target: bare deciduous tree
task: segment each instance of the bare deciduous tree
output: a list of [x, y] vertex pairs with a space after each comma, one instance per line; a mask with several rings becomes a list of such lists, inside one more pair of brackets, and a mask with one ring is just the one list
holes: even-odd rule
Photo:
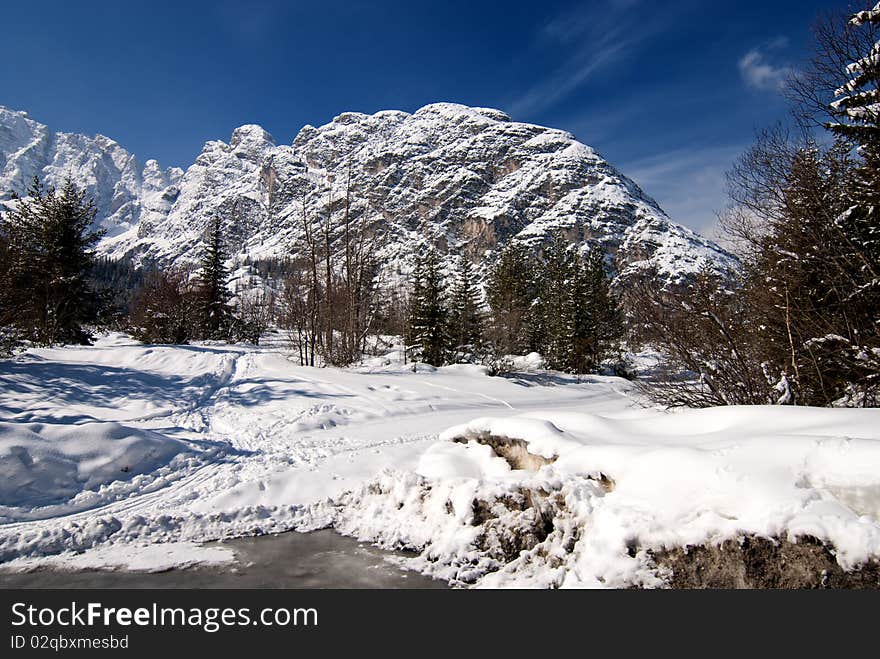
[[364, 210], [355, 215], [349, 171], [344, 200], [334, 201], [331, 188], [325, 212], [319, 215], [310, 216], [308, 198], [304, 195], [302, 200], [301, 239], [296, 249], [297, 256], [290, 262], [280, 303], [280, 322], [290, 330], [302, 364], [313, 366], [321, 362], [333, 365], [349, 365], [363, 354], [377, 311], [379, 263], [376, 254], [382, 243], [383, 236]]

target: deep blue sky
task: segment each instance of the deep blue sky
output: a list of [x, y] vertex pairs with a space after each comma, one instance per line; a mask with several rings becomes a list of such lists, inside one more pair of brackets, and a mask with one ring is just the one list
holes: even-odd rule
[[0, 48], [0, 104], [25, 111], [56, 130], [107, 134], [142, 158], [187, 167], [208, 139], [227, 139], [235, 126], [259, 122], [281, 143], [289, 143], [304, 124], [321, 125], [343, 111], [414, 110], [428, 102], [449, 101], [504, 109], [516, 119], [568, 129], [640, 183], [676, 219], [700, 230], [709, 228], [723, 202], [723, 173], [760, 128], [784, 116], [785, 105], [778, 92], [778, 79], [803, 60], [810, 43], [810, 27], [818, 12], [849, 7], [849, 0], [741, 0], [717, 3], [706, 0], [590, 0], [585, 2], [446, 0], [399, 2], [285, 2], [270, 0], [224, 0], [217, 2], [67, 1], [3, 3]]

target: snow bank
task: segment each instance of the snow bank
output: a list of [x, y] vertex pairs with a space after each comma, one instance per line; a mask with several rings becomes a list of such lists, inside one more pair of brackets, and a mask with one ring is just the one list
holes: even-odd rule
[[[344, 532], [391, 547], [409, 547], [422, 551], [415, 568], [455, 582], [488, 586], [661, 586], [665, 576], [654, 560], [654, 552], [747, 537], [798, 539], [815, 538], [833, 546], [838, 564], [847, 571], [880, 556], [880, 410], [730, 407], [669, 413], [645, 411], [618, 418], [571, 412], [534, 413], [504, 418], [482, 418], [447, 430], [423, 455], [415, 472], [388, 471], [371, 484], [333, 501], [325, 511]], [[488, 444], [500, 439], [523, 442], [528, 452], [543, 459], [536, 470], [515, 469]]]
[[122, 490], [135, 479], [140, 479], [139, 486], [143, 486], [143, 479], [171, 462], [187, 450], [187, 444], [150, 431], [135, 429], [115, 423], [86, 423], [78, 425], [35, 423], [31, 424], [0, 422], [0, 522], [32, 517], [37, 509], [65, 504], [80, 509], [96, 499], [105, 499], [115, 490]]
[[137, 544], [114, 545], [99, 547], [80, 553], [67, 552], [39, 559], [23, 558], [11, 561], [1, 567], [2, 572], [17, 572], [41, 569], [50, 569], [62, 571], [101, 570], [114, 570], [121, 569], [140, 572], [160, 572], [175, 568], [225, 564], [234, 562], [236, 557], [231, 549], [219, 546], [209, 546], [188, 542], [168, 542], [166, 543], [141, 545]]

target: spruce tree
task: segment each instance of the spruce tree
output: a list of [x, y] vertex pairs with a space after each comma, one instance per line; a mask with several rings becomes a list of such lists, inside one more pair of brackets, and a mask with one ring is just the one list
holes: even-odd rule
[[421, 340], [423, 328], [425, 277], [424, 267], [422, 259], [417, 257], [414, 265], [411, 285], [409, 289], [406, 310], [404, 341], [404, 348], [405, 356], [411, 355], [413, 360], [418, 360], [421, 356]]
[[407, 334], [409, 346], [412, 350], [414, 358], [435, 366], [440, 366], [445, 363], [449, 344], [447, 321], [447, 310], [443, 290], [443, 280], [440, 270], [439, 257], [435, 249], [428, 249], [424, 255], [417, 261], [414, 273], [414, 280], [411, 292]]
[[560, 235], [555, 235], [545, 250], [540, 276], [542, 282], [540, 303], [533, 312], [540, 317], [539, 323], [543, 326], [545, 335], [542, 353], [549, 367], [560, 370], [571, 370], [573, 348], [571, 340], [574, 316], [572, 292], [571, 288], [575, 265], [574, 256], [567, 241]]
[[449, 327], [450, 347], [456, 360], [466, 360], [475, 358], [482, 352], [483, 332], [483, 315], [481, 311], [481, 298], [476, 275], [472, 262], [466, 256], [460, 256], [456, 270], [454, 274], [449, 302]]
[[491, 313], [488, 332], [491, 348], [496, 356], [524, 353], [530, 347], [530, 313], [537, 294], [534, 279], [534, 259], [528, 249], [518, 243], [511, 243], [503, 248], [489, 272], [486, 283], [486, 297]]
[[616, 302], [610, 293], [610, 280], [605, 270], [604, 256], [601, 250], [593, 249], [584, 257], [576, 256], [573, 260], [570, 291], [570, 311], [571, 345], [567, 367], [577, 373], [593, 372], [598, 369], [602, 361], [609, 356], [622, 337], [622, 324]]
[[227, 258], [221, 223], [219, 217], [214, 217], [207, 233], [199, 276], [198, 299], [200, 326], [202, 338], [215, 340], [228, 339], [230, 335], [231, 310], [228, 304], [231, 296], [227, 284], [228, 275], [225, 264]]
[[59, 191], [52, 187], [44, 187], [36, 177], [28, 190], [28, 196], [23, 199], [14, 194], [15, 206], [4, 215], [1, 228], [7, 247], [8, 259], [6, 267], [7, 290], [5, 304], [7, 315], [11, 314], [16, 325], [25, 337], [39, 344], [50, 345], [58, 343], [88, 343], [92, 337], [82, 326], [96, 317], [97, 311], [89, 279], [94, 257], [92, 249], [103, 234], [90, 228], [97, 212], [94, 203], [68, 179]]
[[[838, 220], [865, 260], [864, 267], [871, 277], [873, 287], [880, 287], [880, 272], [877, 267], [880, 262], [880, 41], [876, 41], [857, 61], [848, 64], [847, 71], [850, 78], [840, 89], [835, 90], [836, 99], [831, 103], [831, 114], [834, 120], [826, 125], [830, 130], [858, 147], [861, 163], [855, 170], [851, 186], [851, 206]], [[880, 2], [873, 9], [856, 13], [850, 20], [852, 30], [873, 30], [867, 34], [876, 35], [880, 28]]]
[[[826, 126], [833, 132], [851, 139], [862, 145], [877, 145], [880, 140], [880, 73], [880, 41], [877, 41], [856, 61], [848, 65], [847, 72], [850, 77], [845, 84], [834, 92], [836, 97], [830, 108], [834, 120]], [[850, 24], [853, 29], [869, 29], [880, 30], [880, 2], [871, 10], [860, 11], [851, 17]]]

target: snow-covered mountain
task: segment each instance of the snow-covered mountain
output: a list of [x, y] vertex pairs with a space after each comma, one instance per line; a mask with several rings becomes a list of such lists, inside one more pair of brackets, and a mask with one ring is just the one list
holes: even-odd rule
[[177, 195], [177, 185], [184, 172], [178, 168], [161, 169], [156, 160], [149, 160], [144, 164], [113, 140], [102, 135], [91, 137], [74, 133], [55, 132], [21, 112], [14, 111], [0, 106], [0, 201], [7, 200], [12, 192], [24, 196], [35, 175], [46, 184], [60, 187], [68, 175], [94, 199], [98, 210], [97, 221], [108, 232], [104, 243], [111, 244], [120, 234], [130, 234], [142, 222], [158, 221], [167, 216]]
[[290, 145], [277, 145], [271, 135], [255, 124], [236, 128], [229, 142], [209, 141], [185, 173], [175, 167], [164, 170], [152, 159], [142, 166], [135, 157], [109, 138], [56, 133], [22, 113], [0, 107], [0, 190], [23, 192], [34, 173], [57, 186], [67, 174], [94, 197], [99, 209], [98, 221], [108, 232], [98, 249], [105, 254], [166, 262], [197, 258], [201, 237], [212, 216], [220, 215], [235, 254], [259, 257], [288, 254], [302, 231], [303, 221], [322, 222], [332, 206], [332, 221], [340, 224], [348, 191], [351, 217], [375, 220], [390, 237], [384, 258], [395, 267], [405, 267], [405, 257], [427, 241], [444, 250], [462, 250], [478, 258], [514, 239], [536, 244], [559, 228], [573, 241], [598, 241], [615, 256], [622, 272], [654, 264], [671, 277], [696, 271], [706, 264], [727, 264], [731, 258], [714, 243], [671, 221], [657, 203], [596, 153], [564, 131], [514, 121], [498, 110], [437, 102], [412, 113], [385, 111], [371, 115], [347, 112], [322, 127], [305, 126]]

